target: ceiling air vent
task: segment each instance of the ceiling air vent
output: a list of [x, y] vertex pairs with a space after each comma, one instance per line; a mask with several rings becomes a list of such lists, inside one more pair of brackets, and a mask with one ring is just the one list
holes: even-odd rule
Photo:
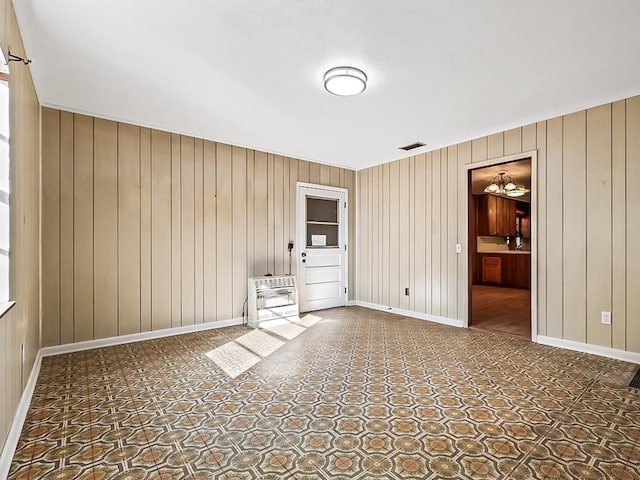
[[421, 142], [417, 142], [412, 144], [401, 147], [398, 148], [405, 151], [409, 151], [427, 145]]

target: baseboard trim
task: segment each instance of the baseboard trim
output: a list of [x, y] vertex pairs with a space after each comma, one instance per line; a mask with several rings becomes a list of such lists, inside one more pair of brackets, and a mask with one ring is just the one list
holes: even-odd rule
[[0, 457], [0, 479], [6, 480], [8, 476], [10, 468], [18, 443], [36, 385], [42, 362], [42, 356], [40, 351], [38, 351], [29, 377], [24, 389], [3, 448]]
[[404, 316], [433, 322], [456, 327], [464, 327], [464, 324], [462, 320], [455, 319], [422, 313], [383, 305], [360, 301], [357, 300], [352, 302], [354, 306], [359, 306], [385, 312], [392, 313]]
[[546, 336], [538, 335], [537, 338], [537, 343], [550, 346], [606, 357], [633, 363], [640, 364], [640, 353], [626, 351], [600, 346]]
[[242, 317], [237, 317], [232, 319], [171, 328], [119, 336], [60, 345], [60, 346], [45, 347], [40, 350], [42, 357], [69, 353], [124, 344], [133, 343], [153, 339], [202, 331], [232, 326], [240, 325], [244, 322]]
[[37, 354], [28, 380], [24, 389], [3, 448], [0, 457], [0, 480], [6, 480], [14, 456], [35, 388], [44, 357], [118, 345], [165, 337], [239, 325], [243, 324], [243, 317], [239, 317], [231, 319], [194, 325], [184, 326], [107, 338], [41, 348]]

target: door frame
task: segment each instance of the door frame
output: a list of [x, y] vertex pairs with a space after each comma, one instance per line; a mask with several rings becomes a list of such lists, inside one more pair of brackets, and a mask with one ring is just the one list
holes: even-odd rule
[[[344, 259], [343, 264], [343, 270], [344, 274], [342, 281], [345, 293], [342, 294], [343, 302], [343, 306], [347, 306], [349, 293], [348, 289], [349, 261], [350, 248], [349, 245], [349, 233], [348, 224], [349, 218], [348, 214], [349, 210], [349, 202], [348, 189], [344, 188], [310, 183], [306, 182], [297, 182], [296, 185], [296, 246], [294, 246], [294, 252], [296, 255], [296, 274], [298, 285], [298, 303], [300, 306], [304, 293], [303, 286], [300, 280], [300, 274], [302, 267], [302, 259], [300, 252], [305, 249], [306, 236], [302, 234], [302, 227], [305, 222], [306, 214], [304, 207], [299, 200], [301, 188], [311, 188], [331, 192], [344, 194], [344, 200], [346, 205], [344, 209], [344, 223], [343, 227], [345, 249], [342, 250]], [[300, 240], [304, 237], [304, 240]]]
[[538, 207], [537, 191], [538, 187], [537, 176], [537, 149], [479, 162], [464, 164], [465, 185], [464, 194], [464, 212], [465, 224], [463, 241], [467, 248], [467, 253], [463, 259], [464, 264], [463, 273], [463, 304], [465, 308], [463, 322], [464, 328], [469, 328], [471, 276], [469, 259], [471, 254], [469, 250], [469, 203], [470, 199], [469, 176], [471, 170], [531, 158], [531, 206], [530, 211], [531, 277], [531, 341], [537, 344], [538, 330], [537, 299], [537, 272], [538, 268], [537, 245], [538, 223], [537, 225]]

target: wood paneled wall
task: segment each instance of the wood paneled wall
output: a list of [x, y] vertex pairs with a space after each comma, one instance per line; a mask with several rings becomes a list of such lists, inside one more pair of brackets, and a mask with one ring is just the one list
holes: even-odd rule
[[[344, 187], [350, 191], [350, 219], [355, 218], [355, 172], [233, 146], [52, 109], [43, 108], [43, 272], [43, 345], [53, 345], [241, 317], [248, 277], [267, 273], [280, 274], [288, 273], [287, 241], [296, 239], [296, 181]], [[354, 239], [355, 225], [352, 219], [349, 238]], [[350, 268], [350, 282], [353, 286], [354, 268]], [[294, 251], [293, 273], [297, 256]], [[355, 259], [351, 249], [350, 264]]]
[[[463, 201], [467, 185], [465, 164], [538, 149], [538, 155], [538, 334], [640, 353], [640, 244], [640, 188], [640, 96], [481, 138], [358, 172], [358, 300], [462, 320], [466, 309], [463, 300], [463, 258], [455, 253], [455, 244], [463, 241], [466, 224]], [[612, 326], [601, 325], [600, 311], [612, 311]], [[404, 287], [410, 287], [410, 296], [404, 296]]]
[[[15, 307], [0, 320], [0, 451], [4, 444], [23, 390], [31, 371], [39, 346], [39, 271], [40, 265], [39, 244], [40, 234], [39, 220], [40, 196], [39, 192], [40, 170], [40, 108], [31, 77], [29, 67], [17, 62], [11, 62], [9, 83], [10, 135], [10, 187], [11, 191], [10, 206], [10, 296], [16, 303]], [[19, 30], [11, 2], [7, 0], [0, 0], [0, 43], [6, 58], [10, 45], [12, 54], [25, 55]], [[24, 363], [22, 359], [22, 346], [24, 346]]]

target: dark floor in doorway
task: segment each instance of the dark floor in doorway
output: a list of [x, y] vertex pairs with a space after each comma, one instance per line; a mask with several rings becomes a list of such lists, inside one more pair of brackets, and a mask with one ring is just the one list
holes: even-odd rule
[[631, 387], [635, 388], [640, 389], [640, 367], [631, 381], [629, 385]]

